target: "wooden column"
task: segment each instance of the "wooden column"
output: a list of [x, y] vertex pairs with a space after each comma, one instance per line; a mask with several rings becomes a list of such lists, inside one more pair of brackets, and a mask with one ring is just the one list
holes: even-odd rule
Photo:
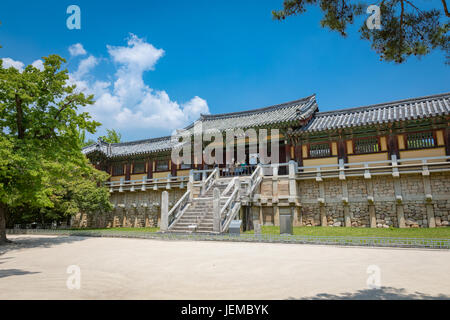
[[170, 161], [171, 169], [171, 174], [174, 178], [177, 174], [177, 165], [173, 162], [171, 161], [173, 160], [168, 160]]
[[291, 142], [290, 144], [289, 142], [285, 144], [285, 159], [280, 159], [280, 162], [284, 160], [286, 160], [283, 162], [289, 162], [291, 159], [291, 145], [292, 147]]
[[152, 179], [153, 177], [153, 161], [150, 159], [148, 159], [147, 162], [147, 177], [148, 179]]
[[389, 157], [391, 160], [392, 155], [396, 155], [398, 159], [399, 157], [398, 140], [396, 135], [391, 132], [387, 138], [388, 142], [388, 149]]
[[338, 158], [340, 159], [344, 159], [345, 164], [346, 163], [348, 162], [346, 146], [346, 143], [342, 136], [340, 136], [338, 142], [337, 141], [338, 149]]
[[130, 180], [131, 172], [131, 163], [127, 163], [126, 165], [125, 176], [125, 180]]
[[448, 122], [447, 127], [444, 132], [444, 138], [446, 150], [446, 155], [449, 156], [450, 156], [450, 122]]
[[298, 164], [298, 166], [303, 166], [302, 146], [301, 144], [300, 144], [296, 144], [294, 148], [295, 148], [294, 155], [295, 153], [295, 160]]

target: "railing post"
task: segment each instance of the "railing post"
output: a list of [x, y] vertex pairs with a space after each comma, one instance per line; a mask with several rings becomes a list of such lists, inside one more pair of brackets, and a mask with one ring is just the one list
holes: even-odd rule
[[278, 164], [272, 164], [273, 168], [272, 185], [272, 203], [277, 204], [278, 202]]
[[220, 171], [219, 167], [217, 167], [213, 170], [215, 170], [215, 179], [219, 179], [220, 177]]
[[237, 194], [238, 192], [237, 196], [239, 199], [240, 195], [240, 181], [239, 177], [235, 177], [234, 179], [235, 179], [234, 183], [235, 185], [234, 189], [236, 190], [236, 189], [238, 190]]
[[163, 191], [162, 193], [161, 200], [161, 217], [160, 230], [164, 232], [168, 230], [168, 212], [169, 212], [168, 208], [169, 204], [168, 197], [168, 193], [167, 191]]
[[398, 178], [399, 176], [398, 164], [397, 159], [397, 155], [393, 154], [391, 157], [392, 167], [392, 175], [394, 178]]
[[194, 171], [192, 168], [189, 172], [189, 178], [187, 186], [187, 190], [189, 190], [190, 191], [189, 200], [192, 200], [193, 196], [193, 191], [194, 175]]
[[207, 173], [208, 172], [204, 171], [202, 173], [202, 182], [204, 183], [207, 177]]
[[219, 233], [221, 232], [221, 225], [220, 206], [220, 191], [218, 188], [214, 188], [213, 193], [213, 231]]
[[170, 185], [171, 179], [171, 174], [169, 173], [167, 177], [166, 189], [169, 190], [171, 189], [171, 183]]
[[122, 177], [120, 180], [120, 183], [119, 192], [123, 192], [123, 187], [124, 181]]
[[364, 174], [364, 178], [367, 179], [371, 179], [371, 174], [369, 169], [369, 165], [368, 163], [364, 163], [365, 170]]
[[146, 187], [145, 183], [146, 185], [147, 176], [144, 175], [142, 179], [142, 184], [141, 191], [146, 191]]
[[289, 177], [290, 179], [294, 178], [295, 180], [295, 176], [297, 168], [297, 164], [294, 160], [290, 160], [288, 164], [289, 170]]
[[273, 166], [272, 164], [273, 172], [273, 177], [278, 177], [278, 166], [279, 165], [275, 164]]
[[289, 202], [291, 203], [295, 202], [295, 200], [297, 196], [297, 185], [295, 177], [296, 177], [297, 165], [297, 163], [295, 161], [291, 160], [289, 162], [289, 198], [290, 196]]
[[344, 180], [346, 179], [345, 174], [344, 159], [339, 159], [339, 178], [340, 180]]

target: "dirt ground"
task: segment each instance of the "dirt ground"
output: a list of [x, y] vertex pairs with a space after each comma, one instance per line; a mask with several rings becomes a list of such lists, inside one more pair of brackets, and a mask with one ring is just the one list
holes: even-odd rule
[[[15, 243], [0, 247], [0, 299], [319, 299], [450, 299], [450, 250], [441, 250], [344, 247], [292, 244], [249, 243], [193, 241], [164, 241], [160, 240], [23, 235], [9, 237]], [[367, 285], [371, 283], [382, 287], [371, 288]]]

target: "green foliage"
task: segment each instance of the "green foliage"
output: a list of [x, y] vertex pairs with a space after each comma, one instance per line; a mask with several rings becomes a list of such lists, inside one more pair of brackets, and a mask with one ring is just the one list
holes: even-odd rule
[[5, 69], [0, 61], [0, 206], [7, 207], [9, 212], [23, 212], [25, 207], [30, 212], [40, 211], [46, 214], [52, 213], [58, 216], [68, 215], [81, 211], [105, 211], [110, 209], [108, 190], [100, 185], [107, 179], [107, 175], [93, 168], [81, 151], [80, 131], [94, 133], [99, 123], [92, 120], [87, 112], [80, 112], [79, 108], [93, 103], [93, 96], [88, 96], [76, 91], [75, 85], [69, 85], [67, 70], [61, 70], [61, 65], [66, 61], [55, 54], [44, 58], [44, 70], [41, 71], [30, 65], [20, 72], [14, 68]]
[[360, 31], [361, 38], [370, 41], [372, 47], [379, 55], [382, 60], [403, 63], [410, 55], [423, 56], [436, 49], [444, 51], [446, 55], [446, 64], [450, 63], [450, 38], [448, 34], [450, 27], [448, 20], [449, 15], [445, 0], [441, 0], [440, 8], [419, 8], [410, 0], [386, 0], [376, 3], [352, 0], [285, 0], [282, 10], [272, 12], [274, 20], [284, 20], [287, 16], [299, 15], [305, 12], [308, 5], [319, 6], [324, 15], [321, 21], [321, 25], [346, 36], [347, 27], [355, 22], [355, 18], [362, 15], [367, 18], [366, 8], [372, 4], [380, 5], [381, 19], [381, 29], [369, 29], [364, 18]]
[[121, 141], [121, 134], [115, 131], [115, 129], [106, 129], [107, 131], [107, 135], [105, 136], [101, 136], [100, 139], [108, 143], [120, 143]]
[[86, 140], [86, 134], [85, 130], [84, 130], [79, 133], [79, 141], [82, 146], [82, 147], [86, 147], [95, 143], [96, 142], [92, 139], [90, 139]]

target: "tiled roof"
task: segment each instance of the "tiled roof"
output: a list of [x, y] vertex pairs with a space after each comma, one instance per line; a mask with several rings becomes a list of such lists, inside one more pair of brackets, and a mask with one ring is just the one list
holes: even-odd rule
[[294, 134], [300, 134], [306, 132], [314, 132], [334, 129], [363, 126], [375, 124], [381, 124], [390, 122], [419, 119], [450, 114], [450, 93], [429, 96], [409, 99], [355, 108], [324, 112], [317, 112], [307, 125], [296, 130]]
[[[317, 105], [314, 94], [310, 96], [302, 99], [268, 107], [246, 111], [213, 115], [201, 115], [199, 121], [203, 124], [202, 128], [203, 132], [213, 129], [225, 130], [239, 128], [260, 127], [280, 123], [284, 124], [305, 119], [311, 116], [317, 109]], [[98, 151], [111, 158], [134, 155], [145, 154], [170, 150], [179, 144], [176, 140], [172, 143], [171, 136], [151, 139], [113, 144], [109, 144], [101, 141], [84, 148], [83, 153], [88, 154]], [[189, 131], [193, 131], [194, 123], [186, 128]]]
[[88, 154], [97, 151], [102, 153], [106, 156], [111, 158], [116, 157], [145, 154], [164, 151], [171, 150], [174, 145], [179, 144], [176, 142], [172, 142], [170, 136], [166, 136], [168, 137], [163, 137], [143, 140], [128, 142], [120, 143], [116, 143], [110, 144], [103, 141], [100, 141], [87, 147], [83, 148], [83, 153]]
[[[203, 132], [213, 129], [224, 130], [239, 128], [239, 129], [262, 127], [277, 124], [288, 126], [298, 127], [301, 121], [312, 117], [308, 124], [295, 130], [294, 134], [322, 131], [333, 129], [379, 124], [398, 121], [445, 115], [450, 115], [450, 93], [410, 99], [362, 107], [325, 112], [315, 112], [318, 110], [315, 95], [298, 100], [263, 108], [240, 112], [212, 115], [202, 115], [199, 120], [202, 124]], [[165, 137], [121, 143], [111, 144], [101, 141], [84, 148], [82, 153], [89, 154], [96, 151], [102, 153], [109, 158], [146, 154], [170, 150], [179, 144], [176, 140], [172, 141], [171, 137]], [[193, 132], [194, 123], [185, 129]]]
[[[261, 127], [268, 126], [275, 124], [284, 124], [289, 125], [295, 122], [306, 119], [314, 113], [318, 108], [314, 94], [302, 99], [289, 102], [268, 107], [239, 112], [211, 115], [201, 115], [199, 120], [202, 124], [202, 130], [207, 131], [213, 129], [223, 131], [240, 128], [240, 129]], [[192, 124], [185, 129], [191, 130], [194, 124]]]

